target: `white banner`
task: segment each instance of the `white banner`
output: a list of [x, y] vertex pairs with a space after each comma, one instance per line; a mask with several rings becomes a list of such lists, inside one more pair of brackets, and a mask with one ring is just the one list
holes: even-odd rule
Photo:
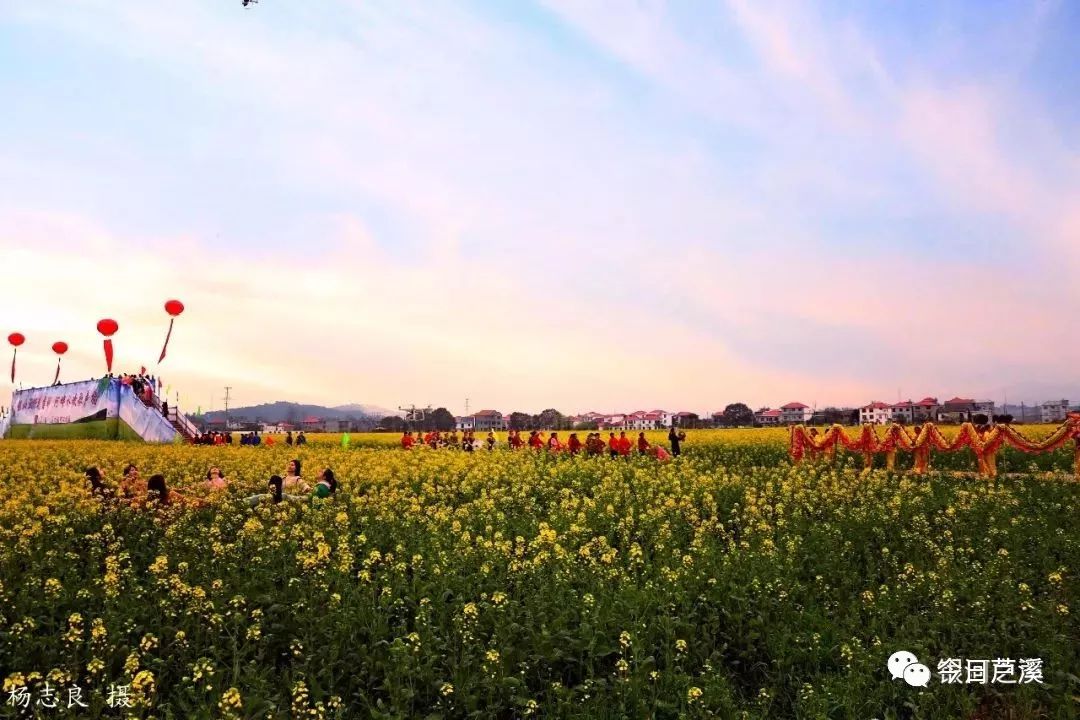
[[119, 404], [120, 412], [120, 419], [125, 423], [138, 435], [148, 442], [170, 443], [177, 434], [176, 430], [157, 408], [148, 406], [138, 399], [130, 386], [120, 386], [121, 400]]
[[111, 382], [89, 381], [17, 391], [13, 397], [13, 415], [11, 425], [23, 424], [27, 425], [86, 422], [119, 416], [120, 385], [117, 380]]
[[81, 382], [17, 391], [13, 397], [9, 433], [10, 437], [33, 438], [71, 438], [130, 439], [141, 438], [147, 442], [172, 442], [178, 433], [157, 408], [146, 404], [136, 396], [130, 385], [122, 385], [117, 378]]

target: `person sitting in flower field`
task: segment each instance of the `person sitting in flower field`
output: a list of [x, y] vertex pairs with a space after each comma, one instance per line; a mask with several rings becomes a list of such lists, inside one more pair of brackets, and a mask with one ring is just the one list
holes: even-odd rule
[[213, 466], [207, 471], [205, 485], [207, 490], [214, 491], [224, 490], [227, 486], [227, 482], [224, 477], [219, 467]]
[[283, 477], [275, 475], [270, 478], [268, 485], [268, 489], [271, 501], [276, 504], [281, 502], [284, 498], [283, 483]]
[[637, 442], [638, 452], [643, 455], [647, 453], [650, 449], [650, 445], [647, 440], [645, 436], [644, 432], [640, 432]]
[[130, 463], [124, 468], [119, 490], [120, 499], [127, 502], [130, 502], [144, 495], [146, 491], [147, 486], [145, 482], [141, 481], [138, 469], [136, 465]]
[[289, 461], [284, 479], [284, 488], [285, 492], [292, 491], [299, 493], [306, 493], [310, 491], [310, 487], [304, 482], [301, 476], [302, 467], [300, 459], [294, 459]]
[[110, 503], [116, 501], [116, 495], [114, 490], [105, 484], [104, 477], [99, 468], [95, 466], [91, 466], [85, 470], [85, 474], [90, 486], [90, 490], [92, 497], [105, 503]]
[[338, 483], [332, 469], [326, 468], [322, 473], [318, 482], [312, 494], [312, 498], [326, 498], [335, 494], [337, 489]]
[[496, 441], [495, 434], [491, 431], [489, 431], [486, 440], [487, 448], [489, 452], [495, 450]]
[[279, 504], [285, 499], [298, 499], [291, 496], [286, 495], [283, 490], [283, 478], [277, 474], [270, 477], [267, 486], [267, 493], [250, 496], [244, 501], [251, 507], [255, 507], [265, 500], [269, 500], [272, 504]]
[[185, 507], [200, 507], [204, 505], [204, 501], [194, 498], [190, 498], [176, 491], [169, 489], [163, 475], [155, 474], [148, 479], [146, 497], [141, 501], [141, 506], [148, 508], [155, 506], [180, 508]]
[[670, 460], [672, 456], [660, 445], [653, 445], [646, 452], [658, 460], [662, 462]]

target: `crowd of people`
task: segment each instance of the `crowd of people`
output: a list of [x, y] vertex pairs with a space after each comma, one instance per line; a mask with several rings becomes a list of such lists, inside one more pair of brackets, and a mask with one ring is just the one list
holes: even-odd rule
[[150, 374], [146, 374], [145, 371], [138, 373], [107, 374], [105, 377], [111, 380], [116, 379], [123, 385], [131, 387], [133, 394], [141, 400], [145, 405], [161, 410], [163, 415], [168, 416], [168, 405], [166, 401], [158, 401], [158, 392], [160, 388], [160, 379]]
[[[140, 509], [157, 508], [203, 508], [229, 488], [230, 484], [218, 465], [210, 467], [202, 483], [206, 497], [185, 494], [169, 487], [163, 474], [155, 474], [145, 481], [141, 479], [138, 467], [128, 463], [117, 486], [109, 484], [100, 468], [93, 466], [86, 468], [85, 475], [91, 496], [108, 506], [124, 505]], [[302, 464], [298, 458], [287, 462], [284, 476], [274, 475], [268, 480], [266, 493], [260, 493], [245, 498], [245, 502], [253, 508], [264, 502], [301, 501], [307, 499], [323, 499], [333, 496], [338, 488], [338, 481], [332, 469], [328, 467], [322, 470], [313, 488], [301, 476]]]
[[233, 438], [231, 433], [213, 432], [204, 432], [197, 436], [192, 441], [194, 445], [210, 445], [217, 446], [233, 444]]
[[[194, 438], [192, 442], [196, 445], [211, 445], [215, 446], [230, 445], [234, 443], [233, 434], [229, 432], [212, 431], [202, 433]], [[271, 435], [261, 435], [257, 430], [241, 434], [238, 444], [242, 446], [259, 446], [263, 445], [270, 446], [276, 445], [279, 441]], [[294, 437], [291, 431], [288, 431], [284, 439], [284, 443], [289, 446], [302, 446], [308, 443], [305, 433], [301, 431]]]
[[[649, 443], [643, 431], [639, 433], [636, 443], [630, 439], [624, 431], [609, 433], [609, 438], [605, 441], [600, 432], [590, 432], [583, 443], [576, 432], [571, 432], [564, 443], [557, 431], [553, 431], [545, 438], [541, 431], [532, 430], [525, 439], [519, 430], [510, 430], [507, 442], [508, 448], [515, 451], [527, 448], [538, 451], [596, 456], [608, 453], [612, 458], [627, 457], [633, 454], [635, 447], [639, 455], [650, 455], [662, 461], [681, 454], [681, 444], [686, 438], [685, 431], [677, 431], [674, 427], [669, 430], [668, 438], [671, 448], [670, 452], [661, 445]], [[493, 431], [489, 431], [483, 441], [478, 440], [473, 430], [466, 430], [459, 436], [458, 431], [442, 432], [437, 430], [423, 433], [405, 430], [400, 441], [402, 449], [410, 450], [418, 446], [425, 446], [432, 449], [458, 449], [470, 452], [485, 448], [491, 452], [497, 447], [498, 441]]]

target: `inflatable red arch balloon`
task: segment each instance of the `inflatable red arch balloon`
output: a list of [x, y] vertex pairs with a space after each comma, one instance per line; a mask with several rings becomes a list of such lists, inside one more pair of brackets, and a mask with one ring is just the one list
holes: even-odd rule
[[118, 324], [115, 320], [108, 318], [100, 320], [97, 324], [97, 329], [100, 334], [104, 336], [104, 351], [107, 367], [107, 372], [112, 373], [113, 349], [113, 344], [111, 338], [118, 330]]
[[13, 348], [13, 357], [11, 365], [10, 377], [13, 384], [15, 380], [17, 350], [25, 341], [25, 336], [18, 332], [14, 332], [8, 335], [8, 342]]
[[159, 364], [165, 358], [169, 341], [175, 320], [175, 318], [182, 314], [185, 308], [182, 302], [172, 298], [165, 303], [164, 308], [167, 313], [170, 317], [170, 321], [168, 330], [165, 341], [158, 362]]

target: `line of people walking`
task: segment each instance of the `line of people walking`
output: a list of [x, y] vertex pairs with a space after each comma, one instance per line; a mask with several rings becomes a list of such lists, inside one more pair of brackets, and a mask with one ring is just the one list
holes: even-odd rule
[[[571, 432], [564, 443], [557, 431], [551, 432], [546, 439], [541, 431], [532, 430], [525, 439], [519, 430], [508, 431], [507, 447], [513, 451], [528, 448], [537, 451], [547, 450], [552, 453], [582, 454], [592, 456], [602, 455], [606, 452], [613, 458], [632, 456], [635, 446], [639, 455], [650, 455], [662, 461], [681, 454], [681, 444], [686, 438], [685, 431], [677, 431], [674, 427], [669, 430], [668, 438], [671, 448], [670, 452], [659, 444], [650, 444], [644, 432], [639, 433], [636, 443], [628, 437], [625, 431], [611, 432], [606, 442], [599, 432], [590, 432], [583, 443], [576, 432]], [[407, 430], [403, 433], [400, 443], [403, 449], [410, 450], [418, 446], [425, 446], [431, 449], [460, 449], [470, 453], [483, 446], [489, 451], [494, 451], [499, 443], [493, 431], [489, 431], [482, 446], [471, 430], [465, 430], [460, 438], [456, 430], [446, 433], [436, 430], [421, 434]]]

